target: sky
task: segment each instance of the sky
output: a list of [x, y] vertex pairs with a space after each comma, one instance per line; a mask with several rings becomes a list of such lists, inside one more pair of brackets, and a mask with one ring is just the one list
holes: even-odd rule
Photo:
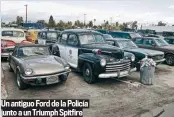
[[119, 21], [117, 22], [137, 21], [140, 23], [145, 24], [149, 24], [153, 23], [157, 24], [157, 22], [161, 21], [165, 22], [169, 24], [174, 24], [174, 0], [112, 0], [108, 1], [104, 0], [65, 0], [39, 0], [35, 1], [33, 0], [13, 1], [15, 0], [8, 1], [3, 0], [2, 2], [1, 0], [1, 19], [3, 22], [7, 22], [16, 20], [16, 16], [22, 16], [25, 21], [25, 6], [23, 5], [27, 4], [28, 6], [28, 21], [30, 21], [34, 22], [38, 20], [43, 20], [41, 19], [48, 21], [51, 14], [52, 15], [57, 23], [59, 20], [68, 21], [72, 21], [79, 20], [84, 21], [84, 14], [86, 14], [86, 22], [96, 19], [96, 24], [100, 24], [104, 22], [104, 20], [108, 20], [108, 21], [113, 23]]

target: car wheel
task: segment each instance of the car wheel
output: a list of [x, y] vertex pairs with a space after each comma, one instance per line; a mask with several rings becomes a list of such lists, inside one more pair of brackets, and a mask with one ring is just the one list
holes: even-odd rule
[[17, 85], [19, 89], [19, 90], [23, 90], [28, 88], [29, 86], [29, 85], [23, 82], [21, 78], [20, 73], [21, 72], [17, 71], [16, 76]]
[[140, 64], [136, 64], [136, 67], [137, 71], [140, 71]]
[[9, 65], [9, 71], [12, 72], [13, 72], [13, 70], [10, 64]]
[[172, 54], [167, 54], [165, 58], [166, 60], [166, 64], [169, 65], [174, 65], [174, 55]]
[[83, 76], [85, 81], [90, 84], [94, 83], [96, 80], [94, 73], [93, 75], [93, 70], [90, 64], [89, 63], [85, 63], [83, 67]]

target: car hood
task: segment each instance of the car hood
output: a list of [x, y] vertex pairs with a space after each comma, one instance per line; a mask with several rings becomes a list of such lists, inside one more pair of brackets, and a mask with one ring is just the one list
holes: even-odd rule
[[23, 58], [23, 61], [25, 65], [25, 68], [31, 68], [33, 71], [33, 75], [37, 75], [50, 74], [61, 72], [63, 72], [65, 70], [63, 64], [59, 61], [56, 60], [55, 56], [43, 55], [39, 56], [36, 56]]
[[169, 45], [167, 46], [163, 46], [159, 47], [167, 50], [169, 50], [174, 51], [174, 45]]
[[82, 47], [90, 49], [99, 49], [103, 51], [115, 52], [118, 51], [116, 52], [123, 51], [119, 48], [108, 44], [91, 44], [87, 45], [82, 45]]
[[131, 49], [124, 49], [127, 51], [135, 53], [142, 53], [146, 55], [152, 56], [159, 55], [163, 55], [164, 53], [164, 52], [152, 50], [148, 49], [138, 48], [135, 48]]

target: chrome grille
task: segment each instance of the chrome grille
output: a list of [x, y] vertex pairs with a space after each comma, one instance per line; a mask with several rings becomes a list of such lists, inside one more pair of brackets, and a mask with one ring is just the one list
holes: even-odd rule
[[106, 72], [113, 72], [122, 71], [129, 70], [131, 66], [131, 64], [130, 60], [125, 60], [127, 61], [119, 62], [111, 62], [107, 63], [106, 68]]

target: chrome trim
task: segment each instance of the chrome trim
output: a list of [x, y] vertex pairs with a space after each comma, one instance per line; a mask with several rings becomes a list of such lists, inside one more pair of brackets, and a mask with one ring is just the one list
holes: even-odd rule
[[36, 76], [27, 76], [29, 77], [21, 75], [20, 74], [21, 78], [22, 78], [26, 80], [28, 79], [32, 79], [43, 78], [54, 76], [58, 76], [64, 74], [71, 72], [71, 70], [66, 71], [61, 73], [58, 73], [50, 75]]
[[167, 59], [163, 59], [159, 60], [154, 61], [157, 63], [165, 61]]
[[[102, 78], [111, 78], [118, 77], [119, 78], [127, 76], [131, 73], [136, 71], [137, 70], [136, 67], [135, 68], [128, 70], [130, 71], [126, 70], [118, 72], [106, 73], [99, 74], [99, 76], [97, 77]], [[128, 71], [127, 72], [127, 73], [124, 72]], [[125, 74], [124, 75], [124, 73], [125, 73]], [[120, 74], [121, 74], [121, 75], [120, 76]]]

